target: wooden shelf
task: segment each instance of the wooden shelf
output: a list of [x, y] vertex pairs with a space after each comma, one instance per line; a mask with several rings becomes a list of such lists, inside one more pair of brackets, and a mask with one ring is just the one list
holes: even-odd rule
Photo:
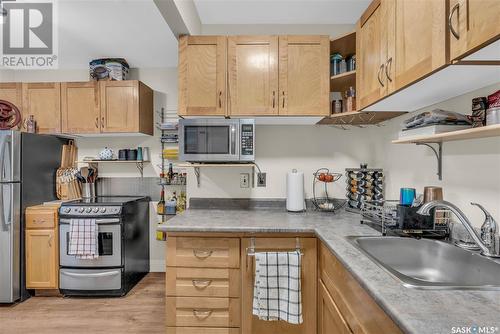
[[118, 163], [135, 164], [136, 167], [140, 173], [141, 177], [143, 177], [143, 175], [144, 163], [151, 162], [148, 160], [149, 161], [139, 160], [84, 160], [82, 161], [76, 161], [76, 163], [94, 165], [95, 165], [96, 168], [98, 164], [105, 163], [109, 164], [110, 163]]
[[237, 164], [233, 163], [186, 163], [182, 164], [178, 164], [177, 166], [182, 167], [191, 167], [195, 168], [206, 167], [255, 167], [255, 163], [241, 163]]
[[356, 52], [356, 33], [357, 32], [353, 31], [330, 40], [330, 54], [336, 53], [340, 53], [343, 57], [357, 53]]
[[136, 160], [83, 160], [81, 161], [76, 161], [76, 163], [145, 163], [150, 161]]
[[395, 140], [391, 143], [398, 144], [428, 143], [440, 143], [444, 142], [453, 141], [475, 139], [493, 137], [500, 136], [500, 124], [496, 124], [494, 125], [490, 125], [477, 128], [473, 128], [449, 132], [434, 135], [426, 136], [418, 136]]
[[355, 88], [356, 86], [356, 72], [355, 70], [353, 71], [346, 72], [333, 76], [331, 76], [330, 81], [330, 91], [333, 92], [343, 92], [347, 90], [351, 86]]
[[406, 113], [404, 112], [370, 112], [357, 111], [353, 112], [348, 112], [333, 114], [330, 116], [324, 118], [316, 124], [324, 125], [370, 125], [377, 124], [384, 121], [397, 117]]

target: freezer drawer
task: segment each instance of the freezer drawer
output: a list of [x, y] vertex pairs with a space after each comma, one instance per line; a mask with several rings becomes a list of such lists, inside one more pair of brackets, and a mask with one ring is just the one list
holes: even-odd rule
[[105, 290], [116, 290], [121, 289], [122, 275], [122, 268], [116, 269], [60, 269], [60, 289], [65, 290], [90, 290], [94, 291]]

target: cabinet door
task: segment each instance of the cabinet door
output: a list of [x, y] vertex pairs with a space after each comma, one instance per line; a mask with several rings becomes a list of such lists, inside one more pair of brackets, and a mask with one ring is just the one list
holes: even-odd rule
[[307, 116], [310, 115], [328, 116], [329, 112], [329, 36], [279, 36], [279, 115]]
[[27, 118], [31, 115], [33, 115], [37, 125], [37, 132], [48, 134], [61, 132], [61, 118], [60, 95], [60, 83], [23, 83], [23, 113], [25, 118]]
[[[402, 88], [440, 68], [446, 65], [447, 61], [446, 52], [446, 2], [441, 0], [428, 0], [424, 1], [418, 0], [391, 0], [395, 5], [395, 39], [390, 39], [389, 45], [393, 42], [395, 48], [394, 52], [389, 46], [388, 57], [384, 71], [384, 75], [389, 85], [393, 79], [395, 83], [395, 90]], [[390, 17], [392, 8], [388, 6], [388, 20]]]
[[352, 332], [339, 310], [337, 306], [332, 298], [321, 281], [319, 281], [318, 302], [318, 334], [327, 334], [331, 333], [344, 334], [351, 334]]
[[387, 90], [386, 85], [387, 83], [383, 76], [384, 65], [387, 60], [387, 34], [388, 30], [384, 27], [386, 15], [384, 13], [385, 7], [385, 0], [379, 1], [375, 0], [363, 15], [358, 23], [356, 38], [357, 69], [356, 78], [357, 94], [358, 98], [357, 109], [361, 109], [373, 103], [386, 95]]
[[[299, 325], [295, 325], [289, 324], [283, 321], [267, 321], [259, 320], [257, 316], [252, 316], [254, 278], [255, 274], [255, 262], [254, 257], [247, 256], [247, 251], [251, 244], [251, 238], [243, 238], [241, 244], [242, 299], [242, 310], [241, 329], [243, 334], [274, 334], [278, 333], [297, 334], [303, 334], [316, 333], [317, 323], [317, 314], [316, 310], [317, 304], [317, 250], [315, 238], [300, 238], [300, 246], [303, 254], [302, 258], [301, 279], [302, 299], [303, 323]], [[296, 238], [255, 238], [255, 251], [282, 251], [295, 250], [296, 246]]]
[[61, 83], [61, 89], [62, 125], [62, 133], [100, 133], [100, 110], [99, 99], [98, 82], [89, 82]]
[[226, 79], [227, 73], [226, 69], [227, 39], [225, 36], [182, 36], [179, 41], [179, 115], [188, 116], [201, 116], [226, 115]]
[[[13, 104], [20, 110], [22, 115], [22, 83], [0, 83], [0, 100], [4, 100]], [[20, 122], [17, 128], [22, 129], [23, 125], [24, 118], [22, 117]]]
[[474, 51], [499, 38], [500, 34], [500, 26], [499, 22], [500, 14], [500, 2], [497, 0], [449, 0], [450, 15], [449, 19], [450, 39], [450, 52], [452, 60], [459, 59]]
[[278, 115], [278, 36], [230, 36], [228, 40], [228, 89], [229, 115], [242, 115], [255, 116]]
[[104, 81], [100, 82], [101, 114], [101, 131], [107, 133], [130, 133], [139, 131], [139, 108], [138, 81], [132, 80], [128, 81]]
[[27, 259], [26, 264], [26, 282], [27, 288], [40, 289], [38, 288], [54, 289], [58, 288], [58, 255], [57, 238], [55, 230], [52, 229], [48, 230], [26, 230], [26, 255]]

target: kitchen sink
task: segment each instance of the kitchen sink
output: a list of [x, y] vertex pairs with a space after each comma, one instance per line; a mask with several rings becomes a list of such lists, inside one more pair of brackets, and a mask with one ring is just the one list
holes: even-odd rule
[[347, 238], [351, 243], [379, 265], [401, 281], [404, 286], [419, 289], [445, 289], [468, 290], [500, 290], [500, 263], [494, 261], [472, 252], [457, 247], [446, 242], [428, 239], [421, 239], [397, 237], [380, 237], [355, 236]]

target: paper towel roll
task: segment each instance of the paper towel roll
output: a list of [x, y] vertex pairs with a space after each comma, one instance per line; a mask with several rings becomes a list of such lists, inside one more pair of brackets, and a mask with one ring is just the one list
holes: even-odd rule
[[304, 176], [303, 172], [299, 172], [295, 169], [293, 169], [292, 172], [287, 173], [287, 182], [286, 180], [287, 188], [287, 194], [286, 207], [288, 211], [292, 211], [296, 212], [305, 210], [304, 189]]

